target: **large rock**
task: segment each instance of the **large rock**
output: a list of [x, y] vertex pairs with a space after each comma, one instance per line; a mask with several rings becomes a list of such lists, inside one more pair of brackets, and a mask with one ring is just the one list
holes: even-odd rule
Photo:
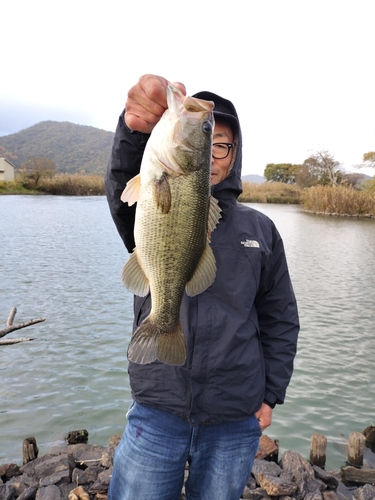
[[313, 468], [315, 476], [318, 479], [325, 483], [328, 489], [333, 490], [337, 488], [339, 483], [338, 479], [332, 474], [327, 472], [319, 467], [314, 465]]
[[242, 499], [247, 500], [272, 500], [272, 499], [266, 492], [266, 491], [260, 488], [253, 489], [253, 490], [247, 487], [246, 486], [242, 496]]
[[274, 462], [270, 462], [263, 460], [255, 459], [253, 465], [252, 470], [252, 474], [255, 478], [257, 481], [258, 476], [260, 473], [264, 473], [271, 476], [279, 476], [281, 472], [281, 467]]
[[[37, 490], [38, 484], [38, 480], [29, 476], [25, 473], [21, 475], [13, 477], [9, 482], [8, 484], [12, 485], [15, 489], [17, 496], [19, 496], [23, 493], [28, 490], [29, 492], [33, 490], [33, 489]], [[35, 496], [35, 491], [34, 494]]]
[[296, 491], [298, 487], [296, 483], [289, 478], [272, 476], [264, 473], [258, 473], [258, 481], [261, 488], [265, 490], [267, 494], [271, 496], [292, 495]]
[[60, 489], [55, 485], [51, 485], [39, 488], [36, 495], [35, 500], [64, 500], [61, 493]]
[[16, 493], [15, 489], [12, 485], [6, 484], [0, 484], [0, 500], [14, 500], [16, 497]]
[[33, 461], [29, 462], [21, 468], [22, 472], [26, 473], [30, 476], [39, 480], [47, 481], [49, 483], [43, 486], [47, 486], [50, 484], [67, 483], [71, 482], [71, 476], [72, 472], [75, 467], [75, 462], [73, 456], [68, 454], [57, 455], [58, 456], [51, 455], [47, 455], [41, 458], [36, 459]]
[[0, 466], [0, 478], [4, 480], [5, 482], [9, 479], [15, 476], [20, 474], [20, 470], [18, 466], [18, 465], [11, 463]]
[[297, 485], [297, 489], [294, 496], [297, 500], [303, 499], [306, 500], [322, 500], [322, 491], [326, 489], [326, 485], [322, 481], [315, 478], [314, 470], [310, 463], [299, 454], [300, 453], [289, 451], [285, 451], [280, 461], [280, 467], [285, 471], [287, 471], [292, 474], [293, 480]]
[[262, 435], [259, 444], [258, 449], [256, 454], [256, 458], [261, 460], [263, 459], [276, 462], [278, 461], [279, 445], [277, 440], [273, 440], [266, 435]]
[[108, 489], [112, 475], [113, 470], [112, 469], [105, 470], [98, 475], [97, 479], [94, 484], [91, 485], [88, 491], [93, 494], [103, 493], [107, 493]]
[[366, 485], [356, 490], [353, 495], [353, 500], [374, 500], [375, 498], [375, 488], [373, 485], [367, 484]]
[[24, 491], [21, 495], [17, 497], [17, 500], [34, 500], [36, 493], [38, 489], [37, 486], [31, 486], [24, 490]]
[[93, 464], [95, 461], [99, 466], [101, 462], [103, 454], [107, 452], [107, 448], [102, 446], [97, 445], [81, 444], [73, 444], [75, 445], [70, 445], [61, 453], [66, 454], [70, 454], [78, 465]]

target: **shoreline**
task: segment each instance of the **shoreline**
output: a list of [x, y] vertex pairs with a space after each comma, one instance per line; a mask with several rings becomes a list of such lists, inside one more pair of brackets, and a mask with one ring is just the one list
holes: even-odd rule
[[314, 215], [319, 215], [337, 217], [344, 217], [361, 218], [374, 219], [375, 217], [374, 215], [370, 214], [349, 214], [345, 213], [341, 214], [342, 213], [328, 212], [324, 212], [308, 210], [303, 210], [304, 213], [306, 213]]
[[[113, 455], [122, 436], [118, 434], [111, 437], [107, 447], [88, 443], [88, 431], [82, 430], [69, 432], [64, 440], [65, 444], [57, 451], [38, 457], [38, 448], [35, 438], [31, 437], [24, 440], [22, 445], [23, 465], [19, 466], [13, 463], [0, 465], [0, 497], [9, 500], [106, 500], [113, 467]], [[278, 441], [262, 435], [251, 474], [240, 499], [257, 500], [308, 500], [375, 499], [375, 470], [362, 467], [347, 466], [335, 471], [326, 471], [323, 464], [319, 466], [307, 460], [297, 452], [285, 451], [279, 459]], [[352, 433], [363, 437], [361, 442], [365, 443], [365, 428], [364, 434]], [[181, 500], [185, 500], [185, 492], [182, 486]], [[188, 476], [188, 464], [185, 469], [185, 482]], [[375, 467], [375, 453], [371, 452], [374, 458]]]

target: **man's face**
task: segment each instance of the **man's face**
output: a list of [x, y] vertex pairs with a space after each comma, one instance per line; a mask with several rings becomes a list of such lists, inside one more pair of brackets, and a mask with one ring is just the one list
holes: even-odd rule
[[[211, 174], [211, 185], [215, 185], [219, 183], [224, 180], [227, 176], [229, 172], [229, 168], [231, 164], [233, 156], [233, 148], [230, 148], [227, 158], [219, 159], [212, 157]], [[223, 123], [216, 123], [214, 128], [213, 139], [213, 144], [220, 143], [233, 143], [233, 133], [229, 125]]]

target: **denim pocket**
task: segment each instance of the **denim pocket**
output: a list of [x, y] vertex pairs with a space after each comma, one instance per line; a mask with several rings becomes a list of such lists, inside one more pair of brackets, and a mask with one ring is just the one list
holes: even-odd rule
[[126, 414], [126, 418], [128, 419], [130, 414], [131, 414], [134, 409], [136, 405], [136, 402], [133, 400], [129, 407], [127, 412]]

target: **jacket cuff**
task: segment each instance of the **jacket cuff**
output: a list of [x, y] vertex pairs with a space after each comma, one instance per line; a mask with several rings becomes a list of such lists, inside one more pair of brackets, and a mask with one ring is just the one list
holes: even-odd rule
[[127, 138], [132, 138], [130, 142], [140, 148], [144, 148], [150, 136], [150, 134], [148, 134], [136, 131], [131, 129], [126, 125], [124, 117], [125, 113], [125, 109], [124, 109], [120, 116], [120, 128], [122, 132], [123, 135], [129, 137]]
[[273, 409], [275, 408], [276, 404], [277, 403], [270, 403], [269, 401], [265, 400], [263, 402]]

